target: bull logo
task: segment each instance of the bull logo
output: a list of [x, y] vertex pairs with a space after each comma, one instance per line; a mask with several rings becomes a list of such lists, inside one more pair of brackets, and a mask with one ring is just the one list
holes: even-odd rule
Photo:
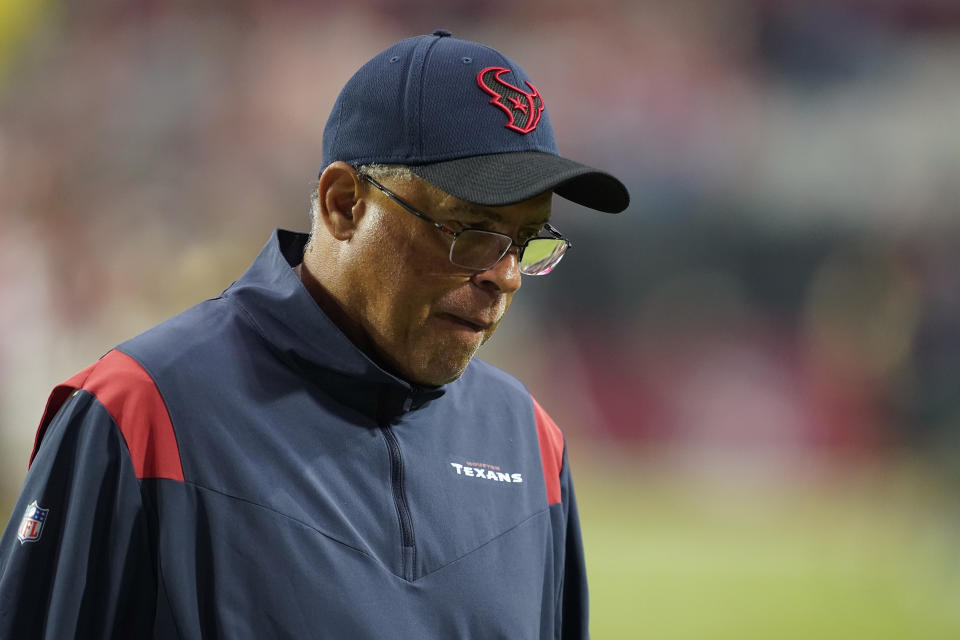
[[529, 81], [525, 82], [531, 91], [527, 92], [503, 80], [502, 76], [511, 70], [501, 67], [489, 67], [481, 70], [477, 77], [478, 86], [492, 96], [490, 103], [502, 109], [507, 115], [509, 119], [505, 127], [522, 134], [530, 133], [536, 128], [540, 120], [544, 107], [539, 91]]

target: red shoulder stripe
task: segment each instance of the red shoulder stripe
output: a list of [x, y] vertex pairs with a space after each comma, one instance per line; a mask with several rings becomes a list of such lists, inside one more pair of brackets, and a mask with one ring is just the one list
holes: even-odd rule
[[546, 488], [548, 505], [556, 504], [562, 502], [560, 479], [564, 445], [563, 435], [559, 428], [553, 420], [544, 410], [531, 395], [536, 421], [538, 438]]
[[96, 363], [57, 387], [52, 392], [39, 428], [34, 450], [34, 456], [47, 426], [60, 407], [75, 389], [83, 389], [92, 393], [111, 415], [125, 439], [138, 478], [164, 478], [183, 481], [183, 473], [177, 441], [166, 406], [152, 378], [132, 357], [113, 349]]
[[63, 383], [55, 387], [48, 398], [41, 421], [37, 430], [33, 449], [29, 460], [28, 467], [32, 464], [46, 430], [55, 415], [66, 401], [77, 389], [81, 388], [89, 373], [97, 364], [93, 364], [75, 375]]

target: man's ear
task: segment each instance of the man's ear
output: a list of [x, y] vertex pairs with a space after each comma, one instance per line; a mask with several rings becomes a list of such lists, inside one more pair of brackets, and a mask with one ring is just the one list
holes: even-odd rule
[[359, 176], [354, 168], [342, 161], [336, 161], [328, 166], [321, 175], [318, 183], [319, 211], [320, 220], [327, 229], [331, 236], [338, 240], [351, 240], [363, 211], [363, 204], [359, 198], [361, 188]]

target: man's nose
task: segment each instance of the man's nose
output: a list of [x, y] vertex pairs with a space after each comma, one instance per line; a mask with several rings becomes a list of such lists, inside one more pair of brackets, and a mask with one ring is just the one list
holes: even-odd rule
[[521, 285], [522, 274], [519, 270], [519, 262], [517, 251], [512, 249], [491, 268], [476, 273], [473, 277], [478, 284], [485, 288], [492, 288], [501, 293], [513, 293], [519, 289]]

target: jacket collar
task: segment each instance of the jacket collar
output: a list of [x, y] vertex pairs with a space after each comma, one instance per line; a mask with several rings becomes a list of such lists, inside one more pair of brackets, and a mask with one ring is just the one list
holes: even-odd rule
[[292, 269], [301, 262], [308, 234], [277, 229], [246, 272], [224, 292], [223, 297], [241, 306], [257, 331], [279, 357], [343, 403], [383, 422], [388, 422], [408, 411], [417, 409], [444, 394], [445, 387], [425, 388], [410, 384], [386, 371], [352, 343], [334, 322], [324, 313]]

